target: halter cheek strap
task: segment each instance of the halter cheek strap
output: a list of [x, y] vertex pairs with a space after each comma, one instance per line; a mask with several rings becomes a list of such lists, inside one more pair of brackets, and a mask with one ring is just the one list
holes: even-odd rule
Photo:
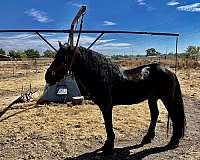
[[69, 74], [72, 70], [72, 68], [75, 62], [75, 60], [77, 56], [78, 51], [78, 47], [75, 47], [73, 50], [73, 56], [69, 67], [67, 73]]

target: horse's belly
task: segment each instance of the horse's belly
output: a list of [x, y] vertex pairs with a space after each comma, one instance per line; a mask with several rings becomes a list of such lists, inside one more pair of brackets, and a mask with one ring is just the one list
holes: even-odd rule
[[140, 87], [130, 86], [132, 85], [128, 86], [124, 85], [123, 87], [118, 87], [114, 89], [112, 96], [112, 101], [114, 105], [118, 105], [122, 104], [126, 105], [135, 104], [139, 103], [147, 99], [148, 98], [148, 94], [146, 90], [146, 89]]

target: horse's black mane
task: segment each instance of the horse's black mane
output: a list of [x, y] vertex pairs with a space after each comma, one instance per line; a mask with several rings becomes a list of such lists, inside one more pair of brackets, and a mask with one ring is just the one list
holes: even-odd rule
[[[118, 79], [123, 77], [120, 67], [116, 64], [111, 62], [111, 60], [102, 54], [99, 53], [92, 50], [88, 50], [85, 48], [80, 46], [78, 55], [81, 60], [78, 62], [81, 66], [86, 66], [99, 78], [104, 78], [100, 80], [103, 80], [104, 82], [107, 81], [107, 82], [111, 80], [110, 78], [114, 78], [116, 80], [117, 77]], [[84, 64], [80, 64], [81, 63], [86, 63]], [[83, 72], [85, 71], [83, 70], [82, 70]]]

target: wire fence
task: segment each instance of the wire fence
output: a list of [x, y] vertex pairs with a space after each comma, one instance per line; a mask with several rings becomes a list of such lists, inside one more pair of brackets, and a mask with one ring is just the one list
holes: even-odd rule
[[128, 58], [114, 59], [113, 62], [118, 64], [123, 67], [137, 67], [141, 65], [153, 63], [157, 63], [167, 68], [174, 69], [174, 70], [187, 69], [191, 69], [191, 68], [195, 69], [200, 68], [200, 63], [196, 60], [190, 58], [178, 57], [176, 63], [176, 59], [174, 55], [170, 56], [166, 56], [162, 55], [163, 56], [156, 56], [144, 57], [146, 56], [140, 57], [134, 57]]
[[51, 63], [53, 59], [49, 58], [28, 58], [24, 59], [13, 59], [5, 61], [4, 59], [0, 59], [0, 79], [2, 79], [12, 77], [20, 77], [27, 76], [31, 74], [39, 73], [44, 72]]
[[[53, 60], [53, 58], [36, 58], [16, 59], [6, 60], [0, 58], [0, 79], [3, 79], [13, 77], [25, 77], [31, 75], [31, 74], [44, 73]], [[177, 67], [176, 64], [176, 60], [174, 55], [170, 56], [166, 56], [162, 55], [163, 56], [152, 56], [148, 57], [144, 56], [140, 57], [135, 56], [131, 57], [125, 58], [114, 59], [110, 57], [113, 62], [118, 64], [122, 67], [127, 67], [125, 68], [131, 67], [135, 67], [146, 64], [153, 63], [158, 63], [165, 67], [173, 69], [183, 69], [196, 68], [200, 68], [200, 63], [196, 60], [189, 58], [178, 57], [177, 62]]]

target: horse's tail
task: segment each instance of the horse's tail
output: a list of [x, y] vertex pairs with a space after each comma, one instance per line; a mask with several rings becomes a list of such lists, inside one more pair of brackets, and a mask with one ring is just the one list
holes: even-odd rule
[[186, 123], [186, 119], [184, 109], [184, 105], [182, 97], [180, 85], [178, 80], [176, 76], [175, 77], [175, 78], [174, 97], [173, 95], [174, 99], [173, 98], [174, 103], [172, 111], [170, 117], [172, 118], [173, 126], [173, 135], [177, 137], [178, 138], [183, 138], [184, 136]]

